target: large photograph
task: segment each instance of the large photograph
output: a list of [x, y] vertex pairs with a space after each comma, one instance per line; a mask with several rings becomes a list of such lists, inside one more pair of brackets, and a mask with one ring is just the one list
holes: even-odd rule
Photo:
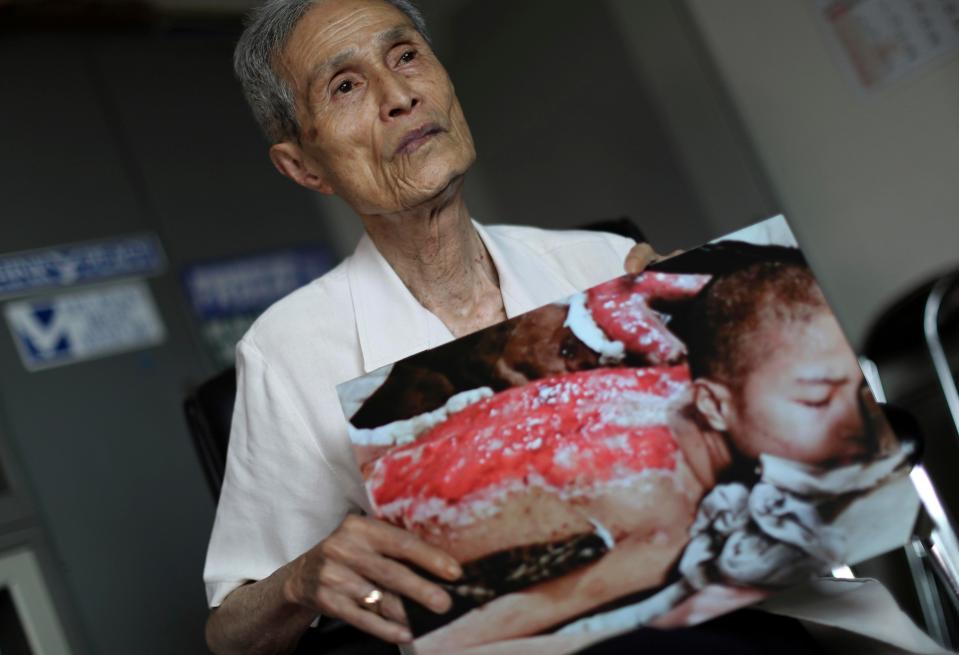
[[454, 598], [453, 608], [442, 616], [406, 601], [416, 653], [566, 653], [640, 626], [667, 628], [693, 625], [906, 542], [919, 506], [907, 477], [912, 445], [897, 441], [865, 384], [856, 359], [807, 264], [780, 217], [655, 265], [640, 275], [623, 276], [437, 348], [418, 354], [338, 387], [358, 465], [376, 515], [446, 550], [462, 564], [463, 576], [453, 583], [436, 579]]

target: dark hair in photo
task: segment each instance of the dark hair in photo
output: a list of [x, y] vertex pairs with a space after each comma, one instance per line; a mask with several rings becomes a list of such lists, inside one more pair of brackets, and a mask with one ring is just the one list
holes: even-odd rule
[[[677, 257], [669, 272], [708, 273], [715, 276], [688, 306], [673, 328], [687, 344], [689, 365], [693, 377], [707, 377], [737, 386], [759, 357], [775, 345], [760, 337], [763, 330], [771, 326], [803, 323], [827, 307], [825, 299], [805, 260], [797, 249], [778, 246], [759, 246], [742, 242], [729, 241], [709, 245], [691, 254], [696, 257]], [[654, 266], [659, 271], [668, 267]]]

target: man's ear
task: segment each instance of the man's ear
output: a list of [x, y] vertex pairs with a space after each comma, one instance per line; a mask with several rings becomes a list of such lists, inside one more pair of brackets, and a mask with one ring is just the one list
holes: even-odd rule
[[693, 381], [693, 403], [699, 413], [712, 429], [718, 432], [727, 432], [733, 419], [734, 410], [732, 394], [728, 386], [722, 383], [706, 378], [699, 378]]
[[313, 163], [306, 161], [306, 157], [299, 145], [289, 141], [286, 141], [272, 145], [269, 151], [270, 159], [279, 172], [302, 186], [326, 195], [330, 195], [334, 193], [333, 189]]

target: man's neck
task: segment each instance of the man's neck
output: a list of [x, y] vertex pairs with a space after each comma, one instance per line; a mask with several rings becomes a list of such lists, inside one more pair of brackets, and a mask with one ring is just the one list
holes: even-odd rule
[[420, 304], [437, 316], [456, 337], [461, 336], [495, 323], [506, 318], [499, 286], [498, 274], [490, 256], [471, 221], [460, 187], [449, 190], [448, 195], [416, 209], [395, 213], [361, 217], [366, 230], [376, 247]]
[[733, 464], [733, 455], [722, 433], [711, 429], [696, 418], [695, 411], [689, 406], [678, 408], [671, 416], [670, 425], [684, 455], [694, 474], [707, 491], [714, 487], [720, 474]]

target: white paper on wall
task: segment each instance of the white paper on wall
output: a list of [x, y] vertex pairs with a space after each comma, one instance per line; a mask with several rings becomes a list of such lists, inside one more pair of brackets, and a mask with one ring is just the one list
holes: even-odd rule
[[833, 51], [837, 56], [841, 68], [861, 91], [871, 91], [916, 72], [930, 63], [959, 50], [959, 0], [814, 0], [818, 22], [823, 26]]
[[149, 289], [143, 281], [133, 281], [101, 286], [39, 298], [34, 298], [7, 303], [4, 313], [25, 369], [33, 371], [70, 364], [118, 353], [150, 347], [161, 343], [165, 337], [165, 329]]

